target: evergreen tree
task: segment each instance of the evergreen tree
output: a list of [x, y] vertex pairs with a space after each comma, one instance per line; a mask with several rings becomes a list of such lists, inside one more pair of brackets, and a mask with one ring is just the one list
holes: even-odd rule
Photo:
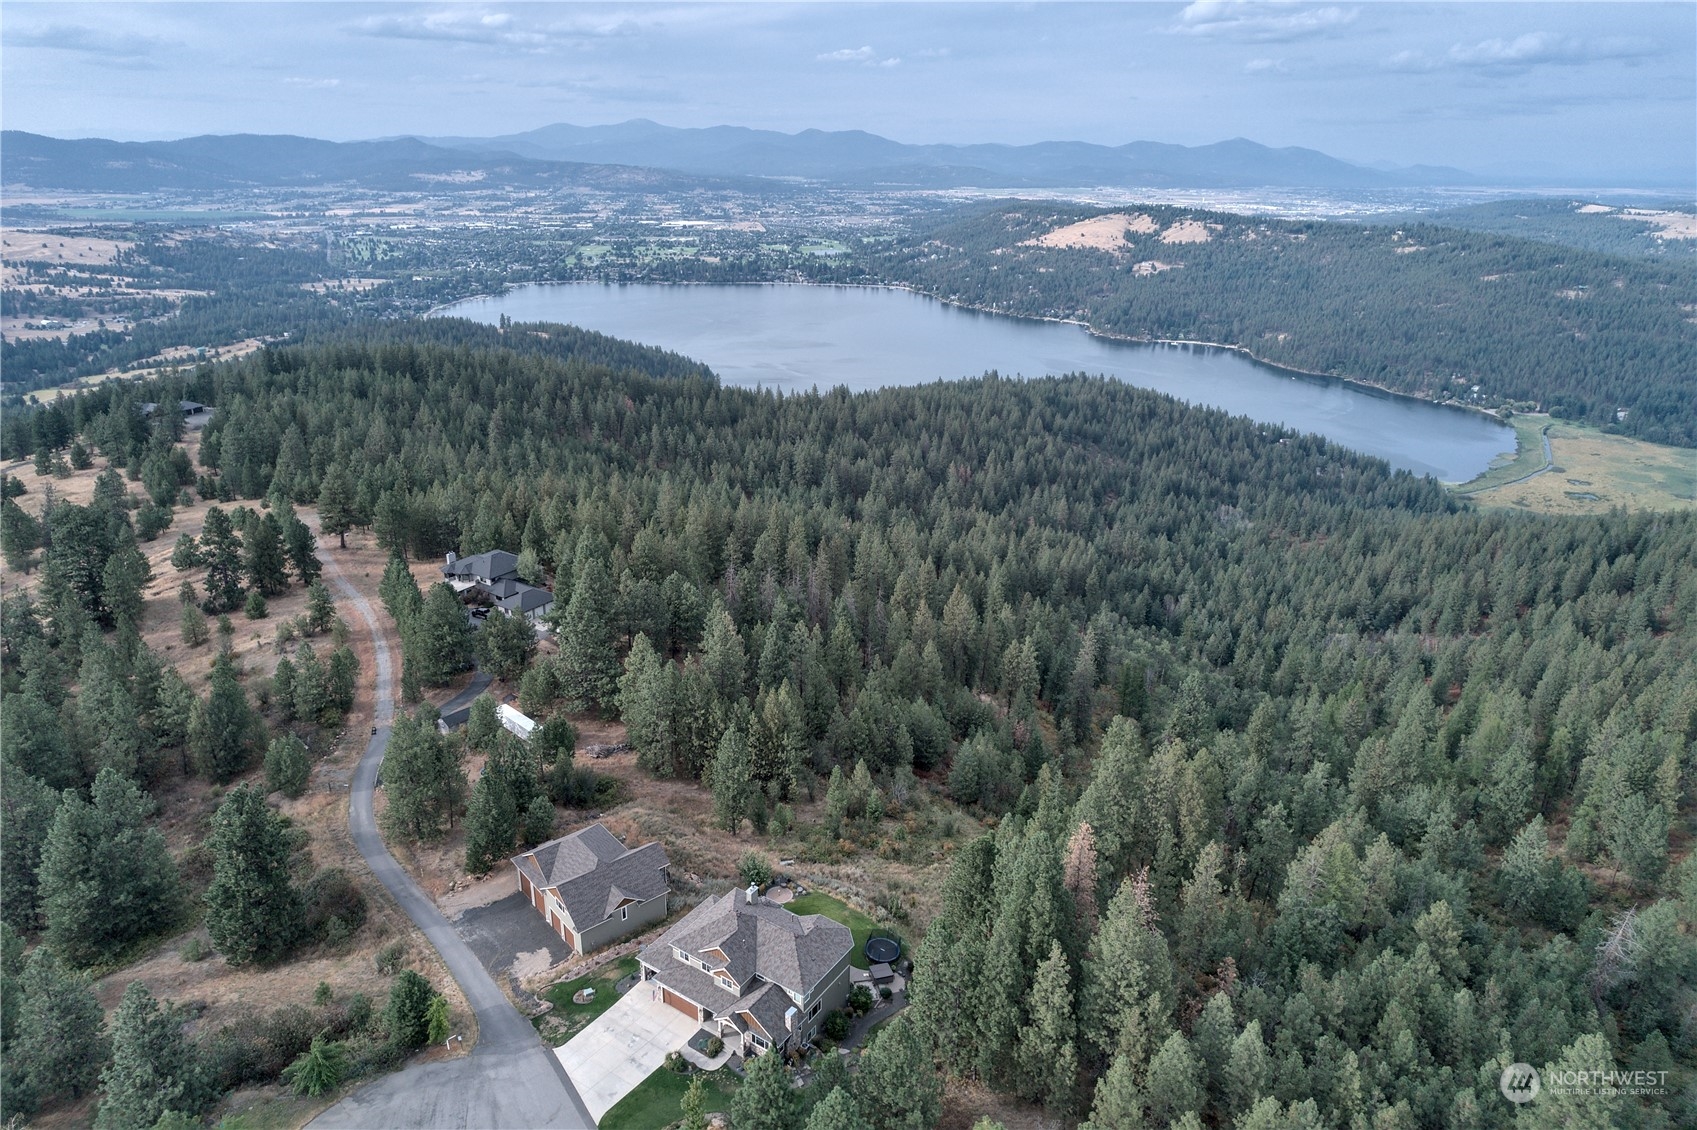
[[1041, 1101], [1049, 1111], [1063, 1117], [1070, 1113], [1074, 1104], [1080, 1061], [1077, 1044], [1070, 967], [1065, 953], [1057, 940], [1033, 977], [1026, 1008], [1030, 1021], [1020, 1031], [1018, 1056], [1023, 1082], [1021, 1090], [1027, 1097]]
[[290, 733], [285, 733], [269, 742], [264, 763], [267, 791], [280, 792], [292, 799], [303, 795], [310, 776], [310, 763], [306, 746], [298, 737]]
[[517, 813], [510, 793], [499, 775], [485, 772], [472, 789], [465, 819], [466, 838], [465, 867], [473, 875], [485, 875], [496, 864], [504, 861], [512, 851], [517, 821]]
[[194, 716], [198, 703], [191, 689], [174, 667], [162, 671], [153, 706], [148, 716], [148, 729], [158, 752], [179, 749], [188, 744]]
[[668, 759], [660, 756], [668, 719], [662, 699], [666, 668], [645, 633], [637, 633], [624, 663], [624, 671], [619, 681], [619, 713], [627, 728], [628, 739], [644, 764], [656, 767], [666, 765]]
[[103, 769], [94, 781], [91, 803], [68, 791], [58, 809], [42, 855], [40, 891], [48, 944], [74, 965], [88, 965], [112, 958], [130, 943], [173, 922], [180, 895], [178, 875], [159, 830], [149, 825], [155, 806], [137, 786], [109, 769]]
[[170, 560], [171, 565], [180, 572], [186, 572], [202, 566], [206, 563], [197, 539], [192, 534], [182, 533], [174, 544]]
[[287, 557], [280, 525], [275, 513], [267, 512], [249, 523], [243, 535], [243, 567], [248, 586], [266, 596], [275, 596], [287, 588]]
[[304, 1052], [283, 1071], [282, 1080], [289, 1084], [297, 1095], [316, 1097], [334, 1090], [348, 1075], [350, 1067], [346, 1046], [339, 1042], [327, 1041], [323, 1035], [315, 1035], [308, 1050]]
[[1240, 1034], [1233, 1041], [1225, 1071], [1225, 1107], [1236, 1117], [1246, 1116], [1267, 1090], [1271, 1079], [1271, 1070], [1259, 1020], [1251, 1019]]
[[388, 560], [379, 588], [379, 595], [391, 617], [404, 633], [423, 606], [424, 600], [416, 582], [404, 558], [398, 554], [393, 554]]
[[184, 1019], [174, 1006], [161, 1007], [143, 982], [129, 984], [112, 1022], [112, 1060], [100, 1078], [104, 1093], [95, 1122], [96, 1130], [151, 1130], [167, 1112], [197, 1113], [202, 1105], [202, 1091], [195, 1051], [183, 1033]]
[[539, 793], [524, 811], [522, 819], [522, 828], [525, 841], [532, 846], [552, 839], [555, 815], [554, 805], [546, 794]]
[[1135, 1070], [1130, 1056], [1116, 1055], [1108, 1070], [1096, 1083], [1089, 1120], [1079, 1130], [1143, 1130], [1143, 1096], [1137, 1084]]
[[380, 773], [388, 804], [382, 818], [384, 833], [391, 838], [409, 841], [435, 841], [451, 825], [465, 796], [465, 779], [454, 745], [437, 733], [433, 711], [408, 716], [403, 714], [395, 723]]
[[322, 564], [316, 554], [316, 540], [309, 527], [303, 522], [290, 505], [285, 504], [280, 518], [284, 548], [290, 570], [302, 585], [309, 587], [317, 582], [322, 571]]
[[86, 644], [80, 674], [81, 691], [76, 700], [77, 729], [86, 736], [88, 758], [96, 769], [109, 768], [126, 777], [134, 778], [137, 774], [146, 740], [137, 708], [120, 656], [97, 639]]
[[757, 1057], [747, 1065], [744, 1081], [732, 1098], [729, 1112], [732, 1124], [738, 1130], [799, 1130], [801, 1123], [800, 1097], [791, 1085], [790, 1077], [780, 1054], [768, 1053]]
[[244, 603], [244, 616], [250, 620], [257, 620], [266, 618], [269, 614], [268, 604], [263, 593], [257, 589], [249, 591]]
[[611, 711], [617, 701], [619, 670], [612, 623], [612, 585], [601, 557], [580, 551], [573, 581], [571, 599], [558, 623], [560, 650], [558, 670], [561, 695], [569, 711]]
[[412, 969], [401, 969], [393, 983], [384, 1016], [384, 1025], [391, 1045], [405, 1053], [423, 1046], [428, 1040], [431, 1005], [435, 995], [428, 981]]
[[249, 767], [263, 731], [263, 725], [251, 707], [227, 655], [221, 654], [215, 658], [211, 673], [209, 696], [191, 726], [190, 743], [197, 770], [210, 780], [221, 783], [231, 780]]
[[321, 529], [324, 533], [338, 536], [340, 548], [346, 549], [346, 534], [355, 524], [354, 493], [352, 483], [344, 466], [338, 463], [327, 472], [319, 488], [318, 505]]
[[439, 994], [432, 997], [427, 1013], [427, 1043], [446, 1043], [450, 1034], [450, 1027], [448, 1001], [445, 996]]
[[204, 645], [210, 639], [210, 629], [206, 616], [198, 606], [191, 603], [183, 603], [180, 619], [180, 638], [185, 645], [192, 648]]
[[486, 669], [497, 678], [510, 682], [518, 680], [536, 653], [536, 630], [523, 614], [506, 615], [497, 611], [490, 615], [474, 638], [474, 650]]
[[942, 1080], [933, 1069], [930, 1054], [911, 1023], [899, 1016], [882, 1026], [861, 1057], [860, 1071], [854, 1082], [853, 1093], [857, 1104], [868, 1122], [888, 1130], [927, 1130], [936, 1125], [942, 1110]]
[[314, 725], [320, 724], [323, 720], [328, 702], [325, 673], [311, 644], [303, 644], [296, 655], [291, 683], [293, 692], [292, 713], [299, 720]]
[[201, 550], [208, 569], [203, 584], [206, 595], [206, 610], [211, 613], [227, 613], [240, 605], [244, 591], [243, 548], [227, 513], [215, 505], [206, 513], [201, 538]]
[[806, 1121], [804, 1130], [875, 1130], [874, 1124], [865, 1117], [849, 1091], [840, 1086], [832, 1089], [813, 1109]]
[[739, 728], [732, 726], [724, 733], [709, 769], [708, 782], [712, 791], [715, 821], [721, 828], [734, 834], [738, 834], [754, 791], [747, 743]]
[[81, 764], [67, 739], [57, 710], [33, 690], [23, 689], [0, 697], [0, 755], [8, 764], [36, 777], [55, 789], [80, 786], [84, 781]]
[[145, 605], [143, 589], [153, 579], [152, 570], [146, 558], [131, 544], [120, 548], [107, 559], [102, 575], [102, 597], [115, 625], [135, 630], [139, 628]]
[[40, 863], [60, 801], [59, 793], [22, 769], [7, 756], [0, 759], [0, 889], [5, 892], [0, 904], [0, 919], [21, 933], [34, 932], [41, 924], [39, 885]]
[[293, 847], [288, 830], [267, 805], [260, 790], [245, 784], [231, 790], [214, 814], [206, 845], [213, 861], [213, 879], [205, 894], [206, 922], [213, 943], [232, 965], [274, 962], [285, 955], [305, 935], [305, 914], [301, 896], [290, 880]]
[[328, 588], [321, 580], [316, 577], [307, 583], [307, 595], [308, 599], [306, 614], [309, 631], [316, 635], [329, 631], [336, 621], [335, 606]]
[[1172, 1125], [1187, 1113], [1200, 1112], [1206, 1098], [1199, 1081], [1200, 1063], [1182, 1033], [1174, 1032], [1163, 1043], [1150, 1062], [1145, 1076], [1149, 1119], [1155, 1125]]
[[473, 634], [464, 608], [450, 586], [443, 582], [432, 586], [417, 615], [403, 630], [403, 640], [420, 681], [426, 685], [441, 685], [472, 664]]
[[110, 1054], [110, 1044], [106, 1036], [104, 1015], [87, 979], [62, 969], [51, 947], [37, 947], [24, 969], [15, 1018], [16, 1032], [6, 1054], [26, 1085], [39, 1099], [77, 1099], [94, 1088]]
[[692, 1077], [680, 1102], [682, 1117], [682, 1130], [706, 1130], [707, 1097], [702, 1075], [696, 1072]]
[[39, 522], [9, 497], [0, 502], [0, 553], [4, 554], [8, 569], [18, 572], [26, 572], [32, 561], [33, 552], [41, 545], [42, 528]]

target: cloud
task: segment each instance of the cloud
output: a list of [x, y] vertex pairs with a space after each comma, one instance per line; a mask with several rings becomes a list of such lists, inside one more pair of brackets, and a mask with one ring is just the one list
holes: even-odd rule
[[1358, 14], [1354, 7], [1329, 6], [1305, 8], [1278, 0], [1255, 2], [1251, 0], [1196, 0], [1182, 10], [1172, 31], [1183, 34], [1261, 42], [1281, 42], [1328, 35], [1354, 22]]
[[77, 25], [54, 24], [32, 29], [8, 29], [6, 37], [8, 44], [14, 47], [25, 46], [77, 52], [135, 64], [145, 62], [154, 50], [164, 45], [164, 41], [152, 36], [113, 32]]
[[1283, 59], [1267, 58], [1258, 58], [1248, 61], [1243, 68], [1245, 74], [1288, 73], [1288, 67]]
[[282, 84], [303, 89], [331, 89], [341, 85], [341, 80], [337, 78], [314, 78], [298, 76], [292, 76], [283, 78]]
[[880, 58], [877, 52], [870, 45], [857, 48], [845, 48], [817, 55], [816, 61], [857, 64], [885, 68], [891, 68], [899, 65], [902, 61], [899, 56]]
[[1470, 44], [1455, 44], [1443, 55], [1435, 56], [1416, 50], [1401, 51], [1382, 61], [1385, 69], [1407, 72], [1427, 72], [1442, 69], [1464, 69], [1508, 73], [1521, 72], [1537, 66], [1573, 66], [1612, 60], [1633, 60], [1659, 54], [1661, 49], [1648, 38], [1611, 36], [1585, 38], [1532, 31], [1511, 39], [1493, 38]]
[[379, 38], [454, 42], [502, 46], [533, 50], [548, 46], [548, 36], [538, 32], [520, 29], [511, 14], [468, 8], [451, 9], [369, 17], [354, 24], [352, 29], [358, 34]]

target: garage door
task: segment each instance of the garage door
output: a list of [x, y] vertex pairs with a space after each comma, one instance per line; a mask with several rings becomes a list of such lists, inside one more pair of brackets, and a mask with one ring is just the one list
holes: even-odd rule
[[668, 989], [662, 989], [662, 998], [668, 1005], [689, 1016], [695, 1017], [699, 1014], [695, 1005]]

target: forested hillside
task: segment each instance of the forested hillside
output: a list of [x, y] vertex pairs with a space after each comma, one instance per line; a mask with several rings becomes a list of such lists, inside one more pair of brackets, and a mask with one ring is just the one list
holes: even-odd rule
[[[1686, 857], [1697, 727], [1697, 518], [1643, 515], [1554, 520], [1464, 510], [1435, 484], [1320, 442], [1102, 379], [980, 380], [883, 391], [792, 396], [725, 388], [686, 360], [554, 326], [493, 328], [441, 321], [366, 330], [199, 370], [185, 384], [93, 393], [7, 429], [8, 444], [69, 445], [72, 434], [124, 436], [134, 394], [188, 394], [219, 406], [202, 444], [199, 493], [318, 507], [326, 530], [359, 525], [409, 557], [512, 549], [524, 576], [553, 583], [560, 654], [529, 663], [520, 702], [537, 717], [620, 713], [649, 773], [702, 782], [727, 830], [791, 818], [802, 797], [826, 798], [808, 849], [834, 859], [853, 844], [943, 833], [957, 862], [918, 950], [910, 1025], [924, 1060], [1105, 1130], [1147, 1126], [1506, 1127], [1517, 1123], [1496, 1082], [1509, 1063], [1668, 1072], [1658, 1092], [1606, 1101], [1549, 1095], [1535, 1113], [1578, 1125], [1677, 1126], [1696, 1118], [1697, 876]], [[407, 632], [407, 665], [435, 660], [428, 632]], [[76, 648], [49, 615], [39, 647]]]
[[1043, 203], [1015, 203], [960, 216], [872, 260], [880, 277], [912, 284], [940, 297], [1011, 314], [1079, 319], [1106, 333], [1234, 344], [1272, 363], [1359, 380], [1409, 394], [1490, 406], [1529, 405], [1664, 444], [1697, 445], [1697, 270], [1689, 263], [1653, 263], [1500, 235], [1413, 223], [1399, 227], [1275, 220], [1161, 207], [1131, 208], [1123, 233], [1097, 248], [1045, 245], [1034, 241], [1099, 212]]

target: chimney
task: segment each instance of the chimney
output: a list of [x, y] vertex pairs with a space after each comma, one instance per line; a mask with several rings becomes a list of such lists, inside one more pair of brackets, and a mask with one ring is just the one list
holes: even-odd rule
[[792, 1006], [787, 1009], [784, 1017], [786, 1030], [793, 1033], [795, 1030], [795, 1025], [794, 1021], [798, 1011], [796, 1007]]
[[754, 883], [750, 883], [746, 891], [747, 900], [751, 905], [758, 899], [758, 885]]
[[451, 566], [457, 562], [458, 558], [457, 552], [449, 551], [446, 555], [446, 564]]

